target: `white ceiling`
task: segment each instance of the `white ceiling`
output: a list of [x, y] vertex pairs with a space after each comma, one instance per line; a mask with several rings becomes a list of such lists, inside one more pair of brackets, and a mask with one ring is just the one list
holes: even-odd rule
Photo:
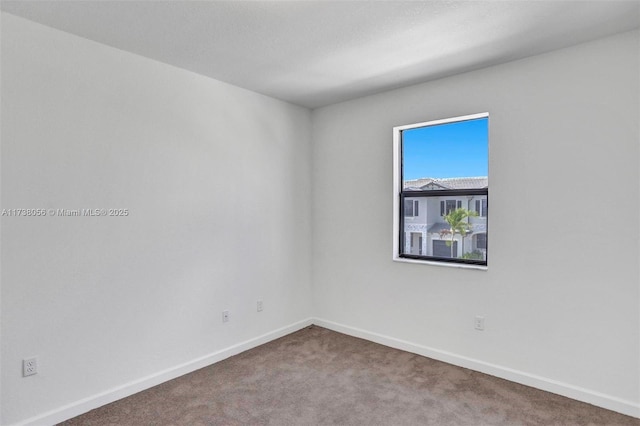
[[318, 1], [281, 2], [271, 1], [79, 1], [19, 1], [2, 0], [0, 7], [4, 11], [71, 33], [293, 103], [312, 108], [534, 55], [640, 27], [640, 1], [352, 1], [348, 2]]

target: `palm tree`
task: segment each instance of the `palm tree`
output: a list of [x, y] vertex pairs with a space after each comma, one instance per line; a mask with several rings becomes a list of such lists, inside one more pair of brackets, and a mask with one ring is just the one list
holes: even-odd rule
[[450, 235], [450, 240], [446, 242], [447, 246], [451, 247], [451, 258], [455, 257], [453, 253], [454, 246], [453, 242], [456, 234], [458, 234], [464, 239], [471, 226], [468, 221], [468, 218], [478, 216], [478, 213], [464, 208], [458, 208], [453, 210], [444, 216], [445, 221], [449, 224], [450, 228], [449, 230], [444, 230], [441, 235], [447, 234]]

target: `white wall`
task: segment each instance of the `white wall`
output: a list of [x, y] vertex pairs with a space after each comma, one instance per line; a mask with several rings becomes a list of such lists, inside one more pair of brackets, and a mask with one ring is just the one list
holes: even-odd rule
[[[314, 304], [321, 324], [368, 338], [414, 349], [463, 365], [471, 366], [640, 416], [639, 212], [639, 33], [635, 31], [516, 62], [322, 108], [313, 112]], [[482, 112], [490, 112], [490, 249], [488, 271], [392, 262], [392, 127]], [[486, 316], [485, 332], [473, 330], [475, 315]]]
[[[2, 208], [129, 208], [129, 217], [58, 217], [24, 218], [2, 217], [2, 381], [2, 425], [31, 418], [195, 360], [206, 364], [207, 356], [278, 329], [302, 323], [310, 316], [310, 111], [301, 108], [2, 13]], [[21, 359], [35, 354], [40, 358], [40, 374], [21, 378]], [[231, 322], [222, 325], [221, 310], [231, 311]], [[257, 298], [264, 299], [264, 312], [256, 313]]]
[[[638, 31], [525, 60], [323, 108], [311, 114], [306, 110], [2, 13], [1, 208], [129, 208], [127, 218], [1, 218], [1, 298], [2, 424], [67, 414], [140, 387], [204, 363], [301, 325], [313, 311], [318, 323], [409, 348], [428, 348], [433, 356], [472, 366], [494, 366], [496, 375], [508, 370], [540, 379], [539, 385], [559, 383], [558, 392], [574, 387], [577, 396], [600, 395], [594, 402], [631, 413], [640, 398], [639, 230], [639, 98]], [[491, 248], [488, 272], [392, 262], [391, 133], [392, 126], [485, 111], [490, 112]], [[27, 378], [20, 377], [21, 358], [39, 355], [40, 374]], [[473, 331], [473, 316], [486, 316], [486, 331]], [[231, 310], [231, 323], [221, 325], [221, 310]], [[263, 313], [254, 312], [258, 297], [266, 302]]]

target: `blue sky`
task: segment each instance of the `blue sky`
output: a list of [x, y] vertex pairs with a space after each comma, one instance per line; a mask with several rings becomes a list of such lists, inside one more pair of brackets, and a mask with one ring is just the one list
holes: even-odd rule
[[403, 180], [409, 180], [427, 177], [440, 178], [457, 177], [488, 176], [488, 118], [478, 119], [412, 129], [403, 131]]

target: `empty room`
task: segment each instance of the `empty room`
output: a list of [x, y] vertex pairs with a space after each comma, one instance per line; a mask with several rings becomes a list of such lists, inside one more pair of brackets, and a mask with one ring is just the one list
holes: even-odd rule
[[1, 1], [0, 30], [0, 425], [246, 425], [640, 425], [640, 1]]

